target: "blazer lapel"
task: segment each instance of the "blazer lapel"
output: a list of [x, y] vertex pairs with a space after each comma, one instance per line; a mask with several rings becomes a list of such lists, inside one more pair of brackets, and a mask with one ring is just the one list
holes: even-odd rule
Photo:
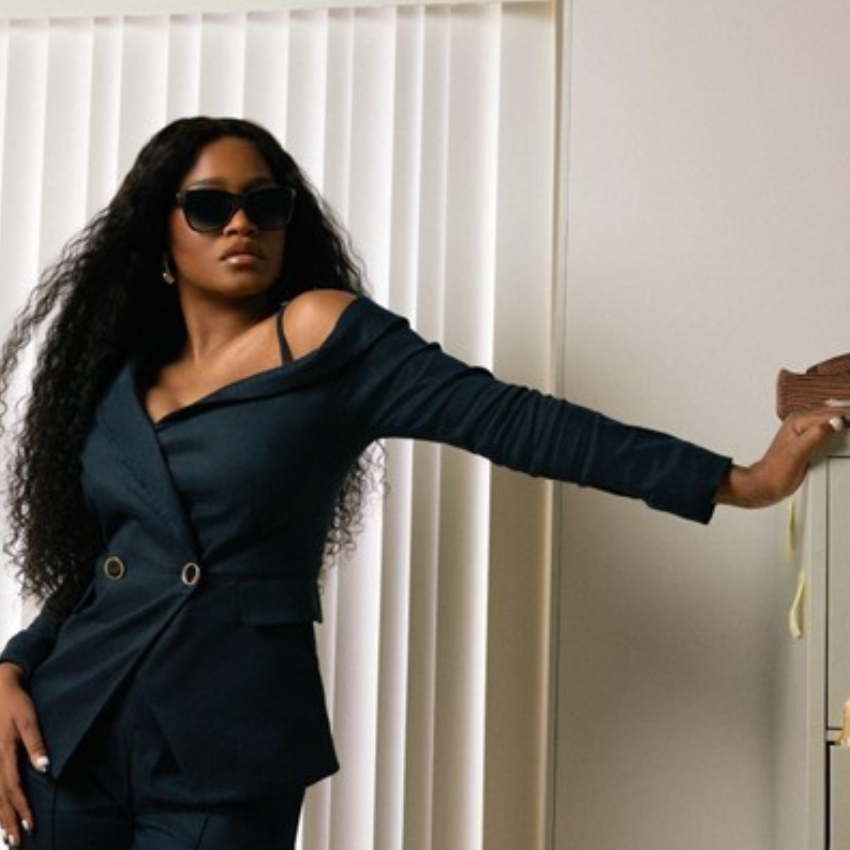
[[194, 555], [198, 554], [198, 547], [191, 523], [175, 486], [152, 425], [139, 400], [135, 384], [135, 365], [131, 362], [124, 366], [100, 403], [95, 419], [94, 439], [100, 438], [102, 446], [123, 468], [131, 478], [137, 492], [142, 492], [145, 501], [158, 515], [164, 526], [170, 528], [183, 546]]

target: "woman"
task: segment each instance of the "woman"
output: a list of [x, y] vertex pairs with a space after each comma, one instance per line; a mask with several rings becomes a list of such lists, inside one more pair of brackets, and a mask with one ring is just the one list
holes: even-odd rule
[[786, 420], [763, 459], [747, 468], [675, 438], [613, 422], [595, 413], [497, 380], [484, 370], [467, 367], [417, 337], [403, 321], [364, 297], [360, 274], [332, 217], [279, 144], [264, 129], [240, 120], [196, 118], [171, 123], [147, 144], [114, 199], [46, 275], [14, 329], [0, 362], [0, 390], [5, 391], [19, 354], [37, 326], [53, 312], [11, 469], [12, 544], [25, 591], [44, 599], [43, 611], [0, 655], [0, 823], [11, 846], [156, 850], [184, 848], [285, 848], [293, 845], [304, 788], [337, 769], [316, 661], [312, 623], [321, 617], [316, 581], [326, 552], [348, 541], [371, 467], [366, 450], [379, 437], [400, 436], [444, 441], [524, 471], [641, 498], [654, 507], [706, 523], [716, 503], [750, 506], [772, 504], [796, 488], [813, 453], [834, 433], [825, 410]]

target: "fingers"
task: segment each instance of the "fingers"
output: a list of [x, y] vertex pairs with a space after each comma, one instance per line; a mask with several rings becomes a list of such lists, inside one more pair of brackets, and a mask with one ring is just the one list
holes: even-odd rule
[[4, 753], [0, 767], [0, 827], [3, 833], [3, 840], [11, 847], [21, 847], [23, 836], [31, 832], [34, 821], [32, 812], [21, 785], [19, 772], [17, 768], [15, 757], [9, 757]]
[[2, 712], [0, 719], [0, 826], [5, 834], [3, 839], [12, 847], [20, 847], [25, 834], [30, 833], [35, 825], [32, 811], [22, 786], [19, 765], [22, 747], [34, 768], [44, 773], [47, 769], [49, 762], [33, 704], [25, 690], [15, 684], [7, 682], [3, 689]]
[[46, 772], [50, 763], [45, 744], [43, 740], [34, 710], [22, 716], [18, 724], [18, 729], [22, 743], [29, 757], [30, 762], [35, 769], [42, 773]]
[[4, 741], [0, 751], [0, 826], [5, 834], [4, 839], [11, 847], [20, 847], [24, 833], [30, 832], [34, 821], [31, 809], [22, 787], [20, 773], [18, 767], [19, 746], [18, 741], [14, 739]]
[[826, 408], [794, 415], [786, 422], [761, 462], [776, 489], [776, 502], [788, 496], [798, 487], [813, 459], [847, 427], [845, 419], [833, 409]]
[[805, 442], [817, 446], [827, 442], [838, 434], [846, 430], [848, 426], [848, 419], [834, 409], [828, 407], [794, 414], [788, 417], [785, 424], [796, 437], [803, 438]]

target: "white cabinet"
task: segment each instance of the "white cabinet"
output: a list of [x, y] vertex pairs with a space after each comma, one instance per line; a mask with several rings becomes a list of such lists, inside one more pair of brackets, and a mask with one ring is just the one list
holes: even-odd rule
[[827, 627], [827, 643], [826, 647], [828, 704], [827, 709], [827, 725], [834, 730], [842, 729], [845, 702], [850, 698], [850, 457], [833, 457], [826, 460], [828, 484], [828, 537], [826, 597], [827, 601], [826, 623]]
[[806, 588], [790, 618], [802, 628], [802, 637], [786, 639], [778, 684], [776, 845], [779, 850], [850, 850], [850, 748], [836, 745], [844, 722], [845, 703], [850, 699], [850, 437], [813, 467], [806, 485], [796, 498], [794, 562], [788, 588], [803, 575]]
[[829, 773], [830, 795], [830, 822], [829, 835], [832, 849], [839, 850], [850, 847], [850, 748], [844, 747], [832, 747], [830, 753], [830, 768]]

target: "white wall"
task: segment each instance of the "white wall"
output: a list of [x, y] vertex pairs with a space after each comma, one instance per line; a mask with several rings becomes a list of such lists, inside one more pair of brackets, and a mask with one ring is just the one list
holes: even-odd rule
[[[840, 0], [646, 0], [573, 0], [570, 11], [569, 229], [563, 379], [569, 395], [620, 417], [672, 431], [748, 461], [758, 457], [774, 429], [774, 379], [780, 366], [799, 368], [850, 348], [850, 108], [850, 5]], [[776, 653], [787, 639], [782, 612], [793, 595], [793, 577], [781, 554], [784, 508], [753, 514], [721, 510], [708, 530], [656, 515], [632, 503], [570, 489], [563, 496], [555, 845], [561, 850], [771, 850], [774, 778], [771, 735]]]

